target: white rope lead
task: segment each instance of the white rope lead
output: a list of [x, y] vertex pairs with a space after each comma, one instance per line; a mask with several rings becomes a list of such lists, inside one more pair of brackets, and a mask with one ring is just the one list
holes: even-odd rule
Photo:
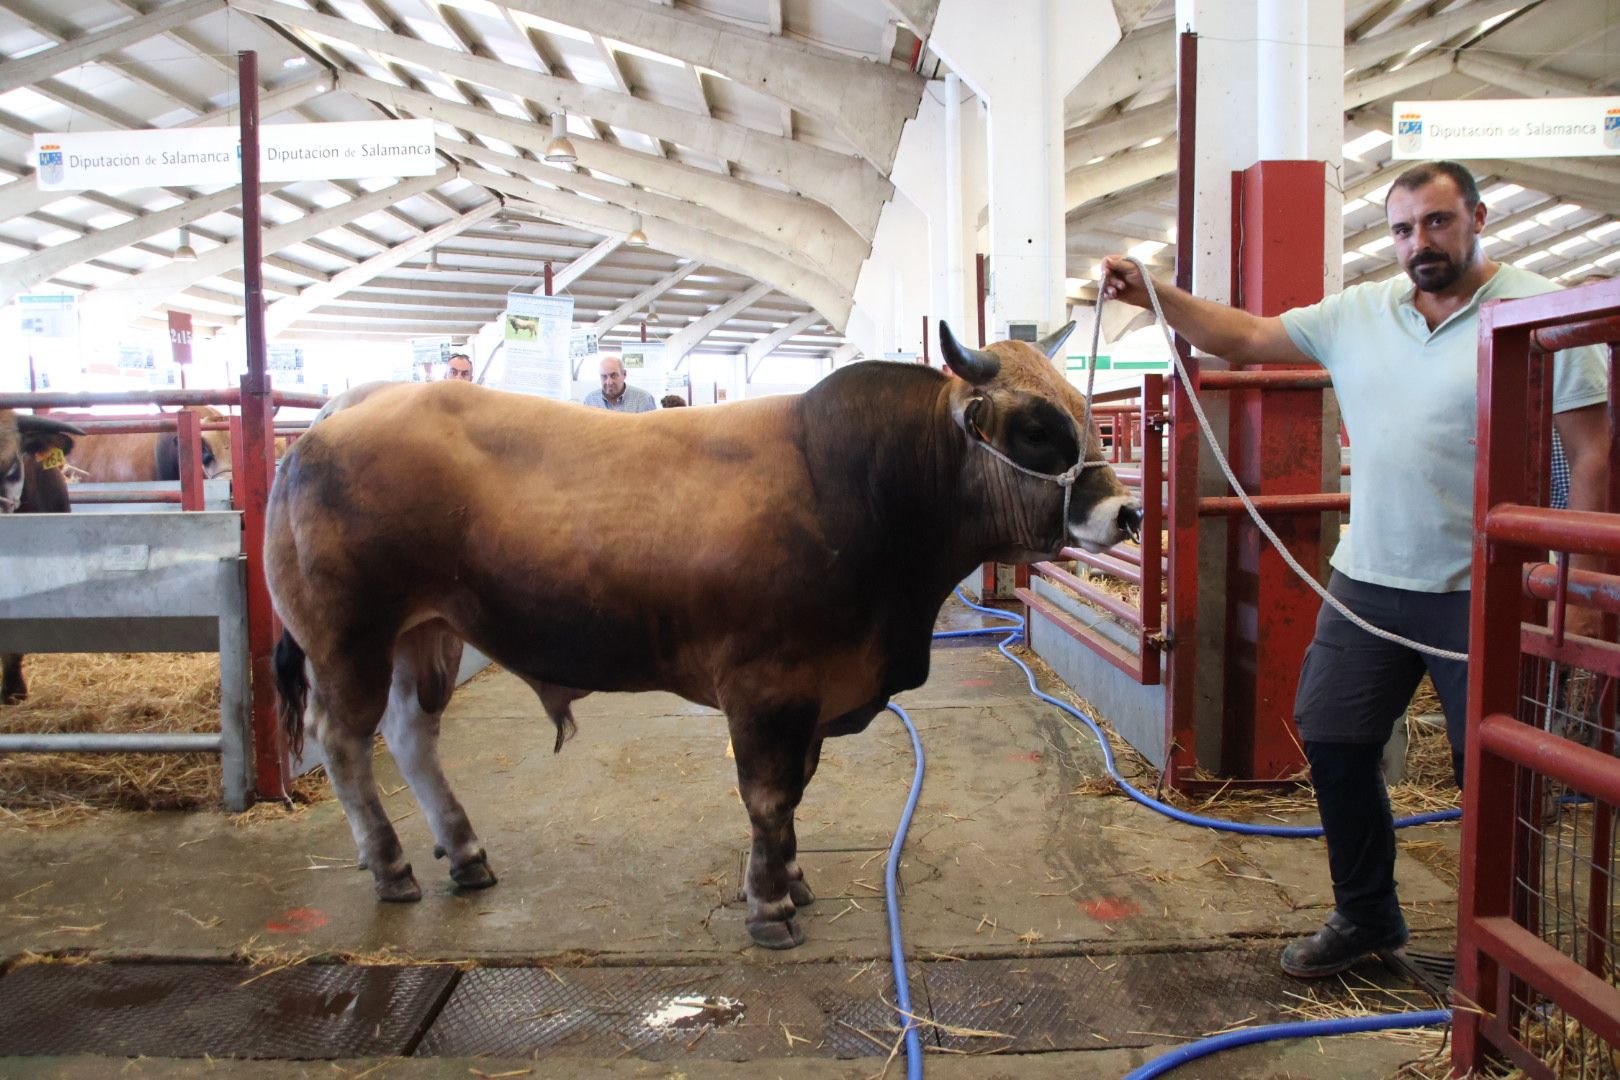
[[[1223, 474], [1256, 526], [1278, 552], [1289, 567], [1325, 601], [1356, 626], [1377, 637], [1440, 658], [1467, 663], [1468, 653], [1447, 650], [1408, 639], [1373, 625], [1349, 609], [1298, 562], [1263, 518], [1239, 482], [1217, 440], [1177, 350], [1162, 311], [1154, 282], [1141, 259], [1127, 255], [1127, 260], [1138, 268], [1147, 289], [1155, 316], [1193, 412]], [[1088, 362], [1088, 404], [1095, 369], [1105, 282], [1100, 282], [1095, 312], [1091, 356]]]

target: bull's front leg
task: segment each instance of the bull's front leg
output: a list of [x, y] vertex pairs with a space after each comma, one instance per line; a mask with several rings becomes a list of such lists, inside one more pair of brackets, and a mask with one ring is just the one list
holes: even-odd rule
[[26, 699], [28, 691], [23, 672], [23, 655], [8, 653], [0, 656], [0, 704], [16, 704]]
[[801, 705], [761, 713], [731, 714], [728, 718], [737, 765], [740, 793], [750, 817], [752, 840], [744, 885], [748, 908], [746, 924], [751, 940], [765, 948], [786, 949], [802, 944], [806, 936], [795, 917], [799, 896], [807, 903], [813, 898], [797, 865], [793, 817], [807, 781], [816, 711], [815, 705]]

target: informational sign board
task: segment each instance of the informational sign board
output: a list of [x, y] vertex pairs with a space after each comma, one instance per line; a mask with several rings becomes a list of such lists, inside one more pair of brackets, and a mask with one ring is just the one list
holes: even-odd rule
[[442, 369], [451, 353], [456, 351], [449, 336], [439, 335], [410, 339], [411, 361], [409, 374], [400, 373], [400, 381], [427, 382], [442, 377]]
[[300, 346], [282, 344], [268, 344], [267, 349], [266, 368], [271, 374], [272, 382], [277, 385], [304, 385], [305, 366], [303, 350]]
[[501, 317], [506, 369], [500, 386], [507, 389], [560, 400], [570, 400], [573, 298], [513, 292], [508, 294], [507, 308]]
[[75, 295], [71, 294], [23, 294], [16, 297], [20, 332], [26, 336], [64, 338], [73, 336], [77, 329], [74, 314]]
[[1591, 156], [1620, 156], [1620, 97], [1494, 99], [1431, 101], [1397, 101], [1393, 107], [1394, 159], [1474, 159]]
[[592, 330], [573, 330], [570, 337], [570, 366], [573, 379], [578, 379], [592, 358], [599, 354], [599, 335]]
[[[625, 369], [627, 383], [653, 394], [655, 398], [661, 397], [669, 384], [665, 374], [666, 362], [664, 342], [647, 342], [643, 343], [626, 343], [621, 348], [620, 357]], [[684, 387], [686, 375], [682, 374], [676, 383]]]
[[[231, 126], [35, 134], [38, 188], [49, 191], [114, 190], [162, 186], [230, 186], [241, 180], [239, 129]], [[262, 182], [432, 175], [438, 167], [431, 119], [266, 125], [260, 129]]]
[[168, 324], [172, 358], [175, 364], [182, 366], [189, 365], [192, 361], [193, 326], [191, 313], [172, 311], [168, 311]]

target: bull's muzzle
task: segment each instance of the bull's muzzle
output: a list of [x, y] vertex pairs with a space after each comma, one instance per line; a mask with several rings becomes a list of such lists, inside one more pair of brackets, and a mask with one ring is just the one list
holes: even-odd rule
[[1141, 538], [1141, 529], [1144, 513], [1140, 504], [1132, 503], [1121, 506], [1117, 516], [1118, 526], [1131, 536], [1133, 540], [1139, 543]]

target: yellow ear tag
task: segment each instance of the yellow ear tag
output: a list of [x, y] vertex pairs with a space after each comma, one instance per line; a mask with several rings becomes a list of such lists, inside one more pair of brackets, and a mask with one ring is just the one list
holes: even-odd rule
[[62, 469], [66, 464], [65, 454], [61, 448], [53, 448], [46, 452], [36, 454], [36, 459], [44, 470]]

